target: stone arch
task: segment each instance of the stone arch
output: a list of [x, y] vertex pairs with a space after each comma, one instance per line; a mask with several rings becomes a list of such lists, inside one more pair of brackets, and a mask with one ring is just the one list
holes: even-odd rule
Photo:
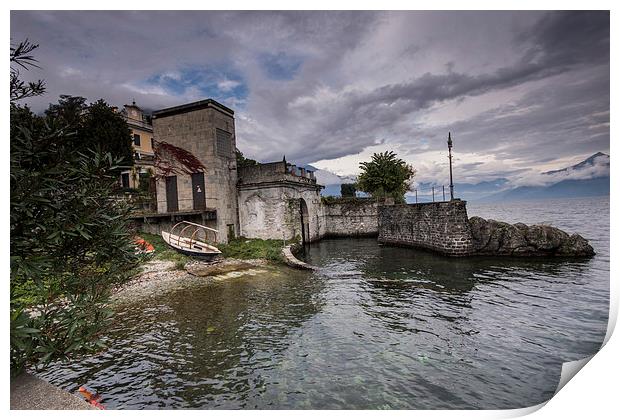
[[300, 217], [301, 225], [302, 239], [302, 243], [310, 242], [311, 239], [310, 234], [310, 220], [308, 208], [307, 204], [304, 198], [300, 198]]

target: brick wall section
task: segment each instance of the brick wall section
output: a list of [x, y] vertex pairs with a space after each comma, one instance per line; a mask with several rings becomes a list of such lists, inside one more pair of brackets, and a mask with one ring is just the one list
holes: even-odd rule
[[323, 204], [323, 214], [325, 228], [324, 235], [334, 237], [363, 236], [376, 236], [378, 233], [378, 206], [376, 202], [368, 200], [361, 200], [356, 202], [330, 203]]
[[474, 252], [472, 235], [468, 221], [465, 201], [455, 200], [447, 202], [426, 203], [384, 206], [379, 207], [379, 232], [378, 241], [381, 243], [410, 246], [436, 251], [447, 255], [456, 256], [470, 255]]

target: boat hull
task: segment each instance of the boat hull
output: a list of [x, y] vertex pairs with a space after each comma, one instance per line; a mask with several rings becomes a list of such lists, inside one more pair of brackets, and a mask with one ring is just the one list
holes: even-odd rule
[[162, 237], [169, 246], [175, 250], [185, 255], [204, 260], [209, 261], [213, 260], [219, 257], [221, 253], [218, 249], [211, 245], [198, 241], [189, 242], [188, 238], [175, 236], [166, 231], [162, 232]]
[[183, 254], [189, 256], [196, 258], [198, 258], [205, 261], [212, 261], [218, 258], [221, 254], [222, 253], [205, 253], [180, 249], [169, 244], [170, 247]]

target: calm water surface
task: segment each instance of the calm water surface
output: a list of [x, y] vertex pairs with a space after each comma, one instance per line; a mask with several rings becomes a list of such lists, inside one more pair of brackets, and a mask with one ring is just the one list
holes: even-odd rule
[[605, 199], [557, 200], [491, 205], [468, 204], [469, 214], [512, 222], [549, 223], [571, 232], [578, 232], [591, 241], [598, 255], [588, 260], [449, 259], [426, 252], [378, 245], [374, 239], [324, 240], [306, 249], [306, 260], [323, 268], [313, 274], [285, 269], [250, 276], [194, 282], [192, 287], [167, 292], [118, 307], [117, 322], [106, 338], [109, 348], [100, 354], [51, 366], [41, 376], [73, 393], [80, 385], [90, 386], [103, 395], [106, 408], [273, 408], [357, 409], [514, 408], [534, 405], [551, 397], [557, 385], [562, 362], [588, 357], [599, 349], [606, 332], [609, 300], [609, 200]]

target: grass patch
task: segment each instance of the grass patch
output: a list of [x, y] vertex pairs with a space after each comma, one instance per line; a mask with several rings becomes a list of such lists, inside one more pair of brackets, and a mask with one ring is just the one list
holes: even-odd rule
[[183, 267], [187, 262], [192, 261], [192, 258], [174, 250], [166, 243], [160, 235], [155, 235], [144, 232], [139, 232], [139, 236], [140, 236], [151, 244], [155, 249], [153, 256], [158, 259], [175, 262], [175, 267], [178, 269], [183, 269]]
[[227, 258], [246, 259], [264, 259], [275, 262], [280, 263], [284, 262], [281, 255], [281, 250], [283, 246], [283, 242], [279, 240], [246, 239], [246, 238], [241, 237], [233, 240], [226, 244], [219, 244], [218, 248], [222, 251], [222, 255]]
[[[241, 237], [233, 240], [226, 244], [217, 244], [224, 258], [249, 259], [265, 259], [273, 262], [284, 263], [281, 254], [281, 250], [283, 246], [283, 242], [279, 240], [248, 239]], [[175, 262], [175, 269], [182, 269], [186, 263], [195, 259], [178, 252], [171, 248], [163, 239], [160, 235], [155, 235], [143, 232], [138, 234], [147, 241], [152, 244], [155, 249], [153, 256], [158, 259]]]

